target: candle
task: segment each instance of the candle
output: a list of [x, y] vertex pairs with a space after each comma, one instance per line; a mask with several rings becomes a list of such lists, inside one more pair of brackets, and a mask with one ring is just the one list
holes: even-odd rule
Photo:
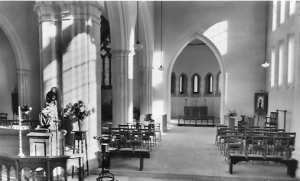
[[24, 155], [22, 148], [22, 132], [21, 128], [22, 124], [22, 115], [21, 106], [18, 106], [18, 112], [19, 126], [19, 152], [18, 156], [23, 157]]

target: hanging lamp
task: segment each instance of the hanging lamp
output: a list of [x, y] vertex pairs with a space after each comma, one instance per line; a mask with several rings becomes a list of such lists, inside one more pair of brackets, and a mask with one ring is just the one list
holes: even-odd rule
[[135, 45], [135, 50], [138, 51], [143, 49], [143, 45], [140, 43], [139, 38], [139, 1], [137, 1], [137, 21], [136, 25], [137, 27], [137, 31], [136, 36], [137, 34], [137, 39]]

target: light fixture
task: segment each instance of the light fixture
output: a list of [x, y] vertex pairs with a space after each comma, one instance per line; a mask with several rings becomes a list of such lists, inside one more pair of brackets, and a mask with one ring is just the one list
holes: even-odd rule
[[143, 45], [140, 43], [139, 38], [139, 1], [137, 1], [137, 24], [136, 22], [137, 30], [136, 28], [137, 31], [136, 36], [137, 34], [137, 39], [134, 47], [136, 51], [142, 50], [143, 49]]
[[164, 68], [161, 64], [158, 68], [158, 70], [163, 71], [164, 69]]
[[163, 65], [158, 65], [160, 66], [153, 66], [152, 68], [153, 70], [164, 71], [164, 69]]
[[261, 63], [261, 67], [266, 68], [268, 68], [270, 65], [271, 64], [267, 61], [265, 61], [262, 65]]

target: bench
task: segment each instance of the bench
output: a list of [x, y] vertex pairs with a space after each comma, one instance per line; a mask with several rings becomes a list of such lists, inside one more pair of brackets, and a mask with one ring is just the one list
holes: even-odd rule
[[239, 154], [229, 154], [229, 173], [232, 174], [233, 172], [233, 165], [238, 163], [239, 162], [243, 161], [247, 161], [247, 162], [251, 160], [258, 161], [271, 161], [285, 164], [287, 167], [287, 174], [292, 177], [295, 177], [295, 173], [298, 165], [297, 160], [293, 159], [286, 159], [281, 157], [273, 156], [252, 155]]
[[144, 158], [150, 158], [150, 151], [146, 149], [139, 149], [125, 148], [122, 148], [118, 149], [113, 149], [109, 150], [109, 157], [119, 156], [123, 157], [138, 158], [140, 159], [140, 163], [139, 170], [142, 171], [144, 166]]
[[186, 116], [178, 118], [178, 126], [195, 126], [193, 127], [201, 126], [206, 127], [210, 126], [212, 127], [216, 126], [218, 122], [216, 120], [214, 116], [209, 116], [193, 117], [187, 117]]

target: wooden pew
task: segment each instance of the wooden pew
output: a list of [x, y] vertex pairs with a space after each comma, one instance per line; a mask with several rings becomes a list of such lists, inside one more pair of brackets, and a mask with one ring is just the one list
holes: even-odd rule
[[144, 158], [150, 158], [150, 151], [146, 149], [139, 149], [125, 148], [121, 148], [119, 149], [115, 149], [109, 150], [109, 156], [111, 157], [118, 156], [123, 157], [138, 158], [140, 159], [139, 170], [142, 171], [144, 166]]
[[247, 161], [247, 162], [251, 160], [262, 161], [270, 161], [282, 163], [286, 165], [287, 169], [287, 174], [292, 177], [295, 177], [295, 173], [297, 168], [298, 162], [297, 160], [293, 159], [286, 159], [281, 157], [273, 156], [252, 155], [245, 156], [247, 155], [244, 154], [229, 154], [229, 173], [232, 174], [233, 172], [233, 165], [238, 163], [239, 162], [243, 161]]

